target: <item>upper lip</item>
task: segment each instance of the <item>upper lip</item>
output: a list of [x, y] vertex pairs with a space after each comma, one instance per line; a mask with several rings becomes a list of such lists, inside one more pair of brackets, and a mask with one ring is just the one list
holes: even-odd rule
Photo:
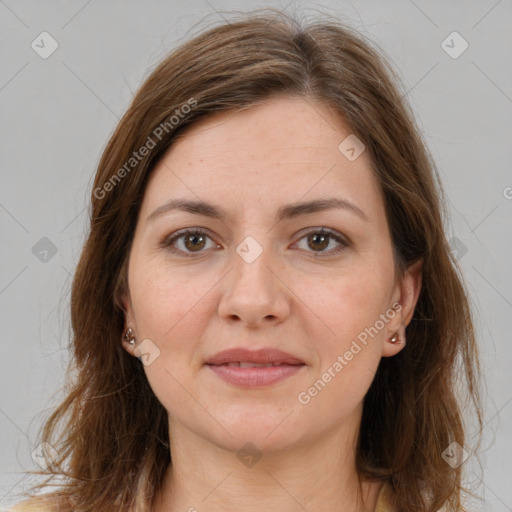
[[290, 364], [304, 364], [304, 362], [290, 354], [274, 348], [264, 348], [257, 350], [251, 350], [241, 347], [237, 348], [229, 349], [219, 352], [207, 360], [205, 364], [212, 365], [220, 365], [230, 363], [243, 362], [269, 364], [271, 363]]

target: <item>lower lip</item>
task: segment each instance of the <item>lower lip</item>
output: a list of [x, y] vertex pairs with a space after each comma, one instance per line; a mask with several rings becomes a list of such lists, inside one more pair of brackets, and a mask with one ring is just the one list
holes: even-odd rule
[[230, 384], [243, 387], [254, 388], [268, 386], [284, 380], [294, 375], [301, 370], [305, 365], [282, 365], [270, 367], [241, 367], [221, 365], [208, 365], [221, 379]]

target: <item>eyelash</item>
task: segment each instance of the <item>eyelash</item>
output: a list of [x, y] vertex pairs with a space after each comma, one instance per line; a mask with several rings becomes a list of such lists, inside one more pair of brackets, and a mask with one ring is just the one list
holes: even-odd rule
[[[195, 228], [185, 228], [185, 229], [178, 231], [167, 237], [161, 242], [161, 247], [173, 253], [186, 257], [193, 257], [197, 254], [200, 255], [206, 251], [203, 250], [196, 253], [192, 252], [188, 252], [177, 249], [172, 244], [178, 240], [188, 235], [205, 236], [211, 239], [207, 232], [203, 230]], [[336, 255], [351, 245], [339, 234], [335, 231], [324, 228], [317, 228], [309, 231], [302, 236], [299, 241], [312, 234], [327, 235], [329, 238], [329, 242], [332, 238], [341, 245], [336, 248], [325, 252], [323, 251], [312, 251], [315, 255], [315, 257], [324, 257]]]

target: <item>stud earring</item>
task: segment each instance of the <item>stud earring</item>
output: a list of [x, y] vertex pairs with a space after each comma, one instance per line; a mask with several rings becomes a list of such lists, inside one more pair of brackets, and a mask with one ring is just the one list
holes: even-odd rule
[[402, 325], [397, 332], [395, 332], [389, 341], [394, 344], [399, 343], [405, 345], [406, 343], [406, 335], [405, 326]]
[[130, 345], [134, 345], [136, 340], [132, 328], [130, 328], [125, 332], [124, 336], [124, 340], [128, 342]]

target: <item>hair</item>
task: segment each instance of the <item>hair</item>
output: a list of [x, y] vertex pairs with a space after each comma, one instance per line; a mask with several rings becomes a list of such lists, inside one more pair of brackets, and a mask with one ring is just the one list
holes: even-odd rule
[[[465, 405], [472, 404], [480, 428], [483, 422], [479, 390], [480, 370], [469, 300], [462, 274], [444, 234], [446, 208], [440, 178], [405, 98], [401, 82], [376, 44], [368, 42], [359, 32], [337, 19], [319, 19], [308, 23], [274, 9], [244, 13], [238, 19], [204, 30], [172, 51], [152, 72], [139, 89], [106, 146], [98, 166], [91, 195], [90, 227], [72, 283], [71, 312], [72, 341], [66, 395], [44, 424], [41, 439], [56, 448], [57, 454], [45, 471], [32, 472], [49, 477], [33, 489], [49, 488], [56, 477], [63, 478], [58, 490], [31, 499], [60, 504], [58, 510], [81, 512], [102, 510], [151, 511], [151, 502], [171, 461], [167, 412], [151, 390], [140, 361], [126, 353], [121, 341], [126, 316], [120, 297], [128, 291], [127, 265], [139, 210], [147, 181], [157, 162], [177, 137], [198, 120], [218, 112], [246, 109], [279, 95], [299, 97], [324, 104], [335, 111], [366, 146], [375, 176], [383, 193], [397, 269], [401, 276], [411, 264], [423, 260], [421, 289], [412, 319], [407, 328], [407, 345], [397, 356], [381, 359], [373, 382], [365, 397], [357, 446], [356, 465], [360, 479], [386, 482], [392, 487], [394, 506], [401, 512], [434, 512], [444, 506], [447, 511], [462, 511], [462, 466], [451, 468], [441, 454], [454, 441], [466, 448]], [[466, 403], [457, 393], [459, 383], [464, 382]]]

